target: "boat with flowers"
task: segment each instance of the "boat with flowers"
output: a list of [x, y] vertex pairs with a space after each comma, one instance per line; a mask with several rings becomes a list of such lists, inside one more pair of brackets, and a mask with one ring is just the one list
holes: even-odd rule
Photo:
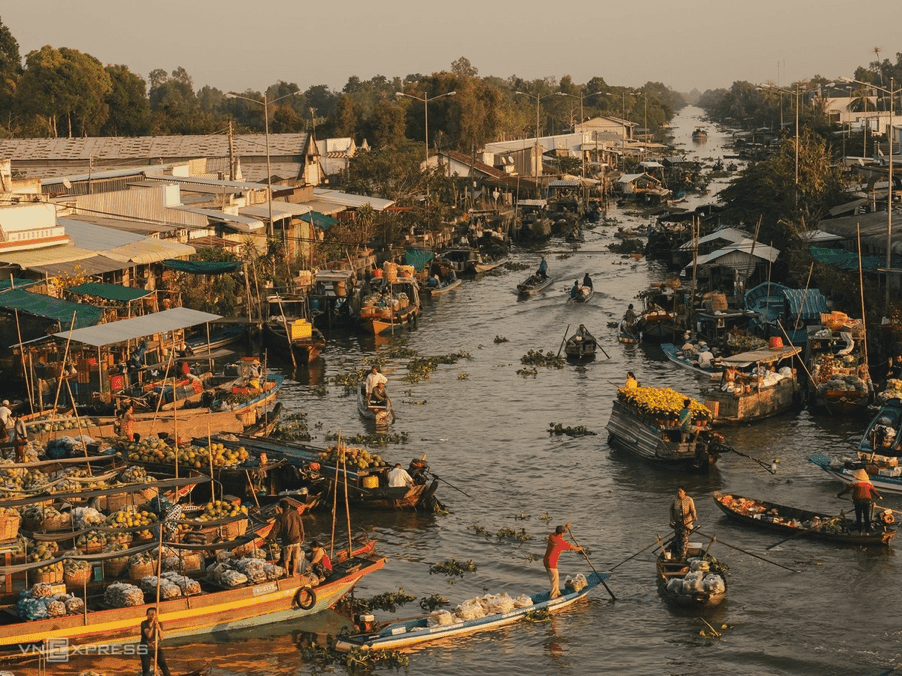
[[[723, 437], [709, 428], [712, 418], [711, 411], [699, 402], [669, 388], [641, 387], [632, 389], [620, 388], [613, 403], [611, 415], [606, 427], [609, 433], [608, 443], [650, 462], [665, 467], [683, 469], [696, 472], [706, 472], [715, 465], [721, 454], [731, 449], [723, 443]], [[690, 406], [696, 431], [686, 443], [681, 440], [682, 434], [677, 421], [685, 399], [690, 399]]]
[[382, 277], [371, 280], [369, 293], [364, 298], [359, 317], [360, 326], [365, 332], [376, 335], [389, 334], [416, 322], [420, 309], [420, 302], [417, 280], [412, 277]]
[[716, 504], [730, 519], [749, 526], [781, 533], [786, 536], [796, 536], [847, 544], [888, 546], [895, 535], [895, 530], [890, 525], [878, 520], [872, 532], [860, 533], [854, 530], [855, 524], [854, 519], [848, 519], [843, 512], [836, 516], [825, 514], [731, 494], [724, 494], [715, 491], [713, 497]]

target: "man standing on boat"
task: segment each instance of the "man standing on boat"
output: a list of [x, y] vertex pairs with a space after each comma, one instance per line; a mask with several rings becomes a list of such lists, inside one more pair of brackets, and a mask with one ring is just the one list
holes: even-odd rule
[[686, 444], [694, 430], [690, 399], [685, 399], [683, 408], [679, 411], [678, 418], [678, 422], [681, 432], [681, 442]]
[[548, 278], [547, 271], [548, 268], [546, 260], [543, 255], [541, 258], [540, 264], [537, 270], [536, 276], [541, 277], [542, 280], [546, 280]]
[[152, 607], [147, 609], [146, 618], [140, 625], [140, 645], [143, 646], [140, 656], [143, 676], [154, 676], [157, 666], [165, 676], [172, 676], [168, 667], [160, 645], [163, 639], [163, 632], [162, 627], [157, 617], [157, 609]]
[[384, 375], [380, 373], [377, 367], [373, 366], [369, 375], [367, 375], [365, 383], [366, 387], [366, 397], [367, 405], [370, 405], [370, 398], [375, 387], [380, 384], [384, 385], [387, 381], [387, 379]]
[[282, 560], [286, 570], [286, 575], [293, 576], [300, 573], [301, 545], [306, 537], [300, 514], [292, 506], [288, 500], [281, 499], [278, 506], [279, 511], [273, 528], [266, 542], [272, 541], [281, 536], [282, 540]]
[[547, 539], [548, 544], [543, 562], [548, 574], [550, 582], [550, 592], [549, 599], [553, 599], [559, 597], [561, 593], [559, 589], [559, 575], [557, 566], [561, 552], [569, 550], [581, 552], [582, 548], [576, 545], [572, 545], [565, 539], [564, 534], [570, 527], [570, 522], [563, 526], [557, 526], [554, 533], [550, 534]]
[[671, 549], [679, 555], [678, 561], [685, 560], [689, 542], [689, 536], [697, 519], [696, 509], [693, 499], [687, 495], [685, 489], [681, 486], [677, 486], [677, 495], [670, 507], [670, 527], [674, 529], [674, 539]]
[[851, 492], [856, 516], [856, 528], [858, 532], [862, 533], [862, 522], [864, 522], [866, 532], [871, 534], [873, 523], [873, 511], [874, 503], [882, 497], [871, 482], [865, 470], [859, 468], [855, 475], [856, 480], [850, 483], [835, 496], [839, 498], [846, 493]]

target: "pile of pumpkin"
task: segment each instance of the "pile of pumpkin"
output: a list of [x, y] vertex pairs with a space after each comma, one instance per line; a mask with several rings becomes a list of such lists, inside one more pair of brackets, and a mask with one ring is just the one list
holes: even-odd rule
[[618, 393], [618, 399], [643, 414], [652, 416], [658, 419], [677, 419], [686, 399], [690, 400], [690, 409], [693, 421], [710, 420], [712, 415], [709, 409], [697, 401], [670, 388], [640, 387], [632, 389], [619, 388]]
[[[119, 450], [124, 453], [129, 461], [169, 464], [174, 465], [177, 459], [179, 466], [201, 469], [209, 467], [211, 460], [211, 452], [204, 446], [184, 445], [178, 446], [178, 452], [160, 439], [143, 439], [139, 442], [131, 442], [120, 445]], [[248, 452], [242, 447], [235, 449], [230, 449], [219, 443], [212, 443], [211, 447], [212, 451], [212, 466], [217, 467], [232, 467], [242, 464], [248, 457]]]
[[[385, 462], [379, 454], [371, 453], [363, 448], [356, 448], [344, 447], [342, 450], [346, 464], [353, 468], [364, 469], [387, 466]], [[321, 463], [333, 466], [341, 462], [340, 454], [337, 446], [331, 446], [325, 451], [319, 453], [319, 459]]]

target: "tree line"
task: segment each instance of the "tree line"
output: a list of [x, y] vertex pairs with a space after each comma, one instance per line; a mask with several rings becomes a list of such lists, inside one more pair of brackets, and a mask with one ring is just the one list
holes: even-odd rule
[[[536, 96], [540, 105], [539, 134], [562, 133], [583, 117], [601, 114], [627, 118], [655, 132], [685, 103], [681, 95], [661, 83], [649, 82], [635, 89], [608, 85], [600, 76], [578, 85], [568, 76], [537, 79], [482, 77], [466, 57], [453, 62], [449, 71], [390, 78], [378, 75], [366, 81], [352, 75], [338, 92], [321, 83], [302, 90], [296, 83], [279, 80], [262, 91], [237, 92], [241, 99], [208, 84], [198, 88], [185, 68], [153, 70], [146, 79], [123, 65], [105, 65], [89, 54], [71, 48], [44, 46], [21, 57], [18, 44], [9, 29], [0, 22], [0, 137], [62, 137], [206, 134], [223, 132], [231, 119], [237, 132], [262, 132], [265, 126], [263, 100], [266, 95], [271, 133], [315, 132], [318, 138], [351, 137], [375, 147], [395, 146], [407, 140], [424, 143], [425, 129], [422, 99], [456, 93], [429, 103], [429, 131], [431, 147], [469, 153], [496, 139], [533, 137], [536, 125]], [[398, 91], [420, 99], [398, 97]]]

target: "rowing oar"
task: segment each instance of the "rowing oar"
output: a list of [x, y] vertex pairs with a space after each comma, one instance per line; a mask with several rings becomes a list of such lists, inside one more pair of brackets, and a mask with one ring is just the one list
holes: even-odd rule
[[472, 499], [472, 496], [471, 496], [461, 489], [455, 486], [446, 480], [433, 473], [430, 473], [433, 478], [437, 480], [441, 481], [445, 483], [450, 487], [462, 493], [467, 497]]
[[[721, 540], [716, 540], [720, 543], [732, 549], [736, 550], [767, 562], [795, 573], [799, 573], [802, 571], [797, 570], [770, 560], [766, 558], [743, 549], [729, 544]], [[708, 535], [698, 530], [694, 530], [693, 532], [709, 539], [714, 539], [713, 536]]]
[[565, 328], [565, 333], [557, 355], [558, 358], [566, 342], [567, 334], [569, 330], [569, 325], [568, 323], [566, 330]]
[[607, 359], [610, 359], [610, 357], [606, 351], [605, 351], [601, 345], [596, 342], [596, 344], [598, 348], [599, 349], [604, 353]]
[[631, 560], [640, 554], [659, 543], [656, 541], [631, 556], [623, 561], [612, 567], [608, 570], [612, 571], [621, 565]]
[[806, 533], [812, 533], [819, 530], [828, 523], [832, 523], [839, 519], [845, 519], [845, 513], [841, 511], [840, 515], [825, 520], [814, 527], [803, 529], [765, 548], [766, 552], [786, 542]]
[[776, 463], [774, 462], [768, 463], [745, 453], [741, 452], [730, 446], [723, 444], [731, 451], [738, 455], [748, 458], [761, 466], [771, 474], [776, 474]]
[[580, 547], [585, 558], [590, 567], [596, 575], [601, 583], [605, 588], [607, 590], [613, 601], [617, 601], [617, 598], [594, 567], [585, 551], [581, 547], [573, 535], [571, 530], [568, 525], [567, 530], [571, 538], [576, 545]]

